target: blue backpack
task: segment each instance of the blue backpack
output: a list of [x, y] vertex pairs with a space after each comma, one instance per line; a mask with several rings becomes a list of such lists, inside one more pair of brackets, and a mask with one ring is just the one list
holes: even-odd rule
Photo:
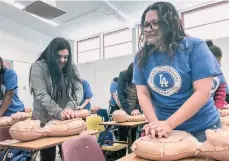
[[6, 151], [2, 151], [0, 154], [0, 160], [3, 160], [3, 158], [5, 154], [6, 154], [6, 156], [6, 161], [27, 161], [31, 160], [32, 156], [31, 155], [31, 151], [27, 150], [18, 149], [16, 148], [12, 148], [14, 149], [10, 149], [10, 150], [7, 154], [6, 153]]
[[[107, 131], [107, 133], [105, 137], [104, 138], [103, 144], [101, 145], [106, 146], [112, 146], [113, 144], [114, 139], [112, 133], [109, 131]], [[100, 133], [98, 139], [98, 143], [100, 143], [103, 137], [105, 132], [104, 131]]]

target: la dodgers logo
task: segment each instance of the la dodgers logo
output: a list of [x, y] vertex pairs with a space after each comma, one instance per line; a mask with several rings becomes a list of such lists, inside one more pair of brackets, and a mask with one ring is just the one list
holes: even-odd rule
[[215, 92], [218, 88], [220, 84], [220, 81], [218, 77], [214, 77], [213, 80], [212, 85], [211, 94], [215, 93]]
[[176, 70], [176, 69], [170, 66], [159, 66], [154, 68], [153, 68], [149, 76], [148, 80], [148, 84], [151, 88], [151, 89], [160, 94], [164, 96], [170, 96], [177, 92], [178, 92], [181, 87], [182, 83], [182, 80], [180, 75]]

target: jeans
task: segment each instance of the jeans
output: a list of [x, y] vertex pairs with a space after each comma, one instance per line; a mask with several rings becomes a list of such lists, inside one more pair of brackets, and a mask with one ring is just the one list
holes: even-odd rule
[[[56, 155], [56, 146], [54, 147], [52, 147], [40, 150], [40, 160], [43, 161], [55, 161]], [[59, 147], [59, 152], [62, 159], [61, 145], [57, 146]]]
[[[201, 131], [203, 132], [200, 132], [192, 134], [199, 142], [203, 142], [206, 141], [207, 138], [206, 137], [205, 131]], [[220, 120], [215, 123], [215, 124], [208, 128], [208, 129], [212, 129], [212, 130], [216, 129], [221, 128], [221, 124]]]
[[[56, 155], [56, 146], [55, 146], [53, 147], [52, 147], [40, 150], [40, 161], [55, 161]], [[61, 145], [58, 145], [59, 149], [59, 153], [62, 159], [62, 154]], [[44, 124], [41, 124], [41, 127], [44, 127]]]

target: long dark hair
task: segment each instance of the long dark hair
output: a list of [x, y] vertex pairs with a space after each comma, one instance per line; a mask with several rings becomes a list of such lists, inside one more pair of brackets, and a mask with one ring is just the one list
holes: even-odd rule
[[0, 62], [1, 66], [0, 71], [0, 88], [1, 90], [1, 86], [4, 82], [4, 77], [5, 67], [3, 63], [3, 59], [0, 57]]
[[157, 11], [159, 20], [159, 29], [162, 31], [163, 35], [164, 44], [166, 49], [170, 56], [173, 56], [174, 51], [177, 49], [179, 43], [183, 38], [187, 36], [184, 31], [180, 18], [176, 9], [171, 3], [167, 2], [157, 2], [147, 7], [145, 11], [143, 13], [141, 19], [141, 33], [138, 44], [139, 49], [138, 56], [138, 63], [140, 67], [144, 67], [149, 56], [151, 52], [161, 48], [160, 47], [159, 44], [155, 45], [150, 44], [145, 41], [145, 40], [144, 33], [143, 35], [145, 17], [148, 11], [155, 10]]
[[0, 62], [1, 66], [0, 73], [0, 100], [2, 100], [4, 96], [4, 91], [2, 91], [1, 85], [4, 84], [4, 77], [5, 67], [3, 63], [3, 60], [0, 56]]
[[[63, 38], [57, 37], [58, 38], [54, 38], [36, 61], [40, 61], [44, 59], [47, 64], [49, 72], [51, 77], [52, 83], [53, 92], [51, 97], [56, 101], [62, 97], [63, 87], [63, 83], [65, 83], [66, 82], [67, 86], [67, 91], [65, 92], [69, 93], [71, 89], [71, 95], [76, 101], [76, 95], [75, 90], [76, 92], [77, 88], [76, 86], [75, 88], [74, 81], [82, 82], [81, 81], [74, 68], [76, 68], [72, 63], [72, 57], [71, 48], [69, 42]], [[67, 49], [69, 53], [67, 62], [66, 63], [62, 70], [59, 68], [56, 60], [57, 58], [58, 51], [63, 50]], [[65, 79], [64, 80], [65, 82], [63, 82], [62, 78], [62, 72], [63, 74]], [[31, 81], [31, 69], [30, 72], [30, 78], [29, 78]], [[30, 86], [31, 92], [32, 93], [34, 92]]]
[[133, 63], [131, 63], [128, 67], [126, 71], [125, 70], [125, 75], [124, 79], [128, 84], [132, 83], [133, 75]]
[[209, 49], [213, 54], [215, 57], [221, 58], [222, 56], [222, 52], [220, 48], [221, 47], [219, 47], [215, 45], [214, 44], [212, 40], [206, 40], [206, 43], [209, 48]]

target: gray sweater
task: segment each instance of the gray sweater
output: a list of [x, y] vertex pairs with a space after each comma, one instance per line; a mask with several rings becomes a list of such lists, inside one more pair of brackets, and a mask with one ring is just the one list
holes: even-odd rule
[[[34, 107], [33, 112], [33, 119], [37, 119], [41, 120], [41, 124], [44, 124], [53, 119], [60, 119], [61, 117], [61, 112], [65, 109], [69, 109], [76, 110], [83, 98], [83, 87], [81, 82], [75, 81], [75, 84], [77, 88], [77, 91], [75, 91], [77, 99], [77, 101], [74, 100], [71, 96], [71, 90], [69, 94], [70, 95], [65, 95], [62, 101], [55, 102], [51, 97], [53, 91], [51, 77], [49, 73], [48, 68], [46, 63], [43, 59], [42, 61], [38, 61], [32, 64], [31, 71], [31, 78], [30, 82], [31, 88], [33, 91], [33, 96], [34, 100], [33, 107]], [[79, 74], [78, 69], [74, 66], [75, 71], [78, 76]], [[62, 107], [60, 106], [63, 106], [63, 102], [65, 102], [66, 106]]]

